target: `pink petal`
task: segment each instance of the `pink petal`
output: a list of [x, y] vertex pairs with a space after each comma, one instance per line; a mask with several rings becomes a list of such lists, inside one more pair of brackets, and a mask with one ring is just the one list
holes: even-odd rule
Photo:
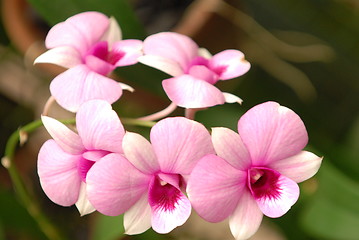
[[159, 179], [153, 178], [149, 191], [149, 203], [151, 207], [152, 211], [152, 227], [156, 232], [161, 233], [167, 233], [171, 231], [175, 228], [184, 224], [189, 217], [191, 213], [191, 205], [189, 201], [183, 193], [177, 188], [169, 184], [162, 185], [159, 181]]
[[129, 234], [130, 235], [143, 233], [151, 227], [151, 208], [148, 202], [148, 194], [144, 194], [139, 201], [132, 206], [129, 210], [125, 212], [124, 217], [124, 222], [125, 234]]
[[47, 48], [52, 48], [62, 46], [70, 46], [76, 48], [83, 56], [92, 45], [100, 40], [109, 26], [109, 20], [106, 16], [101, 13], [97, 12], [85, 12], [73, 16], [69, 18], [64, 22], [55, 25], [49, 32], [46, 38], [45, 44]]
[[242, 116], [238, 123], [238, 131], [252, 158], [253, 165], [264, 166], [278, 160], [284, 159], [299, 153], [307, 143], [308, 139], [307, 133], [304, 124], [298, 115], [291, 110], [274, 102], [267, 102], [253, 107]]
[[109, 153], [108, 151], [100, 150], [91, 150], [84, 152], [82, 155], [84, 159], [96, 162], [97, 161], [98, 161]]
[[138, 57], [138, 61], [145, 65], [155, 68], [164, 72], [172, 76], [179, 76], [183, 74], [183, 71], [180, 65], [176, 62], [170, 59], [164, 57], [151, 55], [146, 55]]
[[202, 80], [193, 77], [189, 75], [183, 75], [178, 77], [167, 79], [162, 82], [163, 87], [167, 95], [176, 105], [187, 108], [203, 108], [223, 104], [225, 103], [225, 99], [223, 93], [218, 89], [211, 84]]
[[243, 53], [237, 50], [225, 50], [213, 56], [210, 60], [210, 69], [218, 73], [221, 80], [225, 80], [230, 79], [241, 76], [242, 75], [246, 73], [250, 68], [250, 63], [244, 59], [244, 57]]
[[181, 186], [179, 186], [183, 183], [181, 182], [183, 178], [179, 174], [175, 174], [161, 173], [161, 172], [157, 174], [157, 175], [162, 185], [163, 184], [169, 184], [178, 189], [179, 190], [181, 190]]
[[114, 216], [122, 214], [129, 209], [140, 199], [142, 195], [146, 193], [150, 179], [150, 176], [144, 174], [138, 170], [121, 155], [119, 154], [112, 153], [107, 155], [94, 165], [89, 171], [87, 175], [87, 189], [88, 199], [97, 210], [105, 215]]
[[144, 173], [148, 174], [152, 174], [158, 172], [160, 168], [155, 154], [151, 145], [147, 139], [136, 133], [126, 132], [123, 141], [123, 150], [126, 158], [138, 169]]
[[263, 215], [249, 191], [243, 191], [238, 203], [237, 207], [232, 215], [230, 216], [229, 221], [231, 231], [236, 240], [245, 240], [251, 237], [258, 229], [261, 223]]
[[184, 35], [178, 33], [170, 32], [161, 32], [163, 33], [158, 33], [150, 36], [145, 39], [144, 44], [144, 51], [145, 55], [151, 55], [163, 57], [171, 60], [178, 63], [181, 66], [182, 70], [186, 70], [187, 67], [191, 60], [198, 55], [198, 47], [196, 43], [190, 38]]
[[87, 197], [86, 187], [86, 183], [82, 182], [81, 185], [78, 201], [75, 204], [81, 216], [83, 216], [91, 213], [95, 211], [96, 210], [89, 201]]
[[41, 119], [46, 129], [51, 136], [61, 148], [64, 151], [71, 154], [80, 154], [85, 150], [80, 137], [66, 126], [57, 120], [50, 117], [45, 116], [41, 116]]
[[83, 182], [86, 182], [86, 179], [88, 171], [90, 170], [95, 163], [94, 161], [85, 159], [86, 158], [81, 158], [78, 163], [78, 173], [80, 177]]
[[82, 63], [82, 59], [80, 54], [79, 53], [75, 48], [68, 46], [61, 46], [49, 50], [44, 53], [35, 59], [34, 64], [41, 63], [50, 63], [58, 65], [66, 68], [70, 68], [80, 64]]
[[279, 172], [283, 175], [289, 178], [298, 183], [306, 180], [310, 178], [317, 173], [321, 164], [323, 158], [319, 157], [312, 153], [305, 151], [300, 152], [300, 153], [288, 158], [281, 160], [273, 162], [268, 166], [273, 169]]
[[109, 46], [118, 41], [122, 40], [122, 32], [120, 27], [118, 23], [114, 17], [110, 17], [109, 22], [109, 26], [106, 31], [103, 35], [101, 39], [101, 41], [105, 41], [108, 42]]
[[218, 81], [218, 75], [212, 71], [207, 68], [206, 66], [200, 65], [194, 65], [189, 69], [188, 74], [194, 77], [195, 78], [205, 81], [213, 85]]
[[39, 152], [38, 159], [38, 163], [37, 167], [41, 185], [47, 196], [55, 203], [64, 206], [69, 206], [75, 204], [78, 200], [81, 182], [81, 180], [77, 168], [77, 164], [82, 155], [74, 155], [64, 152], [54, 140], [49, 140], [44, 143]]
[[110, 63], [104, 60], [93, 55], [87, 55], [85, 59], [86, 66], [92, 71], [97, 73], [103, 76], [105, 76], [112, 72], [116, 67]]
[[231, 214], [232, 214], [236, 207], [239, 199], [245, 187], [247, 173], [234, 168], [224, 160], [214, 155], [206, 155], [197, 163], [190, 176], [187, 187], [187, 193], [194, 209], [201, 217], [210, 222], [218, 222], [224, 220]]
[[245, 171], [250, 167], [251, 163], [250, 155], [249, 155], [248, 151], [241, 138], [237, 133], [227, 128], [219, 127], [215, 127], [217, 128], [212, 128], [212, 141], [216, 152], [218, 156], [222, 158], [230, 164], [235, 168]]
[[73, 68], [72, 68], [57, 76], [50, 84], [50, 91], [60, 105], [69, 111], [76, 112], [81, 104], [89, 100], [96, 99], [101, 99], [111, 103], [111, 104], [119, 99], [122, 94], [122, 89], [117, 82], [104, 76], [98, 74], [94, 72], [90, 71], [90, 69], [84, 65], [79, 65]]
[[123, 40], [113, 44], [112, 47], [111, 52], [114, 53], [121, 53], [121, 55], [123, 55], [115, 64], [116, 67], [122, 66], [126, 66], [135, 64], [138, 62], [138, 58], [143, 55], [142, 50], [143, 45], [142, 41], [138, 40]]
[[76, 118], [76, 123], [78, 132], [81, 138], [86, 149], [93, 150], [103, 150], [107, 151], [112, 152], [122, 153], [122, 141], [125, 131], [121, 122], [116, 112], [112, 109], [111, 105], [107, 102], [102, 100], [91, 100], [82, 104], [77, 113]]
[[215, 153], [211, 142], [210, 135], [206, 128], [202, 124], [182, 117], [174, 117], [172, 118], [167, 118], [158, 122], [152, 129], [150, 135], [151, 142], [161, 168], [162, 172], [180, 174], [185, 175], [190, 173], [195, 165], [201, 157], [208, 154]]
[[257, 203], [263, 214], [269, 217], [275, 218], [280, 217], [286, 213], [297, 200], [299, 196], [299, 188], [297, 184], [292, 180], [282, 175], [280, 175], [277, 181], [278, 189], [278, 194], [275, 196], [271, 196], [259, 198], [256, 199]]

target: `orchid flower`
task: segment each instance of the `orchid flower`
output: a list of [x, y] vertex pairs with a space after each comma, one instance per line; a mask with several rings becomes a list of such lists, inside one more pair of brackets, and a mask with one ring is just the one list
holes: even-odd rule
[[52, 63], [69, 69], [56, 77], [50, 84], [50, 89], [51, 93], [60, 105], [69, 111], [76, 112], [78, 108], [83, 102], [93, 99], [102, 99], [112, 103], [119, 99], [122, 94], [122, 88], [132, 90], [129, 86], [117, 82], [107, 77], [116, 67], [130, 65], [137, 63], [137, 59], [142, 53], [142, 41], [138, 40], [122, 40], [122, 34], [119, 26], [114, 18], [109, 18], [101, 13], [97, 12], [85, 12], [72, 16], [65, 21], [57, 24], [49, 31], [45, 41], [46, 47], [50, 49], [35, 60], [35, 63]]
[[187, 36], [171, 32], [164, 32], [152, 35], [145, 39], [143, 44], [144, 56], [139, 58], [139, 62], [158, 69], [174, 77], [167, 79], [162, 82], [164, 89], [171, 101], [182, 107], [189, 108], [203, 108], [226, 103], [227, 102], [232, 103], [237, 102], [241, 103], [241, 99], [229, 93], [224, 93], [214, 86], [219, 80], [228, 80], [242, 75], [249, 70], [250, 64], [244, 58], [244, 54], [237, 50], [225, 50], [213, 56], [205, 49], [200, 49], [194, 41]]
[[301, 182], [313, 176], [319, 169], [322, 159], [314, 154], [303, 150], [308, 140], [306, 129], [301, 119], [293, 111], [274, 102], [267, 102], [254, 107], [242, 116], [238, 123], [238, 133], [226, 128], [214, 128], [212, 132], [212, 141], [217, 155], [209, 155], [202, 158], [193, 170], [188, 183], [187, 192], [192, 205], [198, 214], [206, 220], [212, 222], [219, 222], [229, 217], [229, 221], [231, 232], [237, 240], [249, 238], [255, 233], [261, 222], [263, 215], [274, 218], [279, 217], [286, 213], [297, 200], [299, 196], [299, 188], [297, 183]]
[[106, 215], [115, 216], [124, 213], [124, 225], [127, 234], [135, 234], [142, 233], [152, 226], [157, 233], [167, 233], [186, 222], [191, 212], [191, 205], [184, 192], [186, 185], [186, 179], [199, 159], [205, 155], [214, 153], [209, 132], [202, 124], [182, 117], [173, 117], [159, 121], [151, 130], [150, 137], [151, 143], [139, 134], [128, 132], [124, 135], [123, 144], [124, 156], [117, 154], [109, 154], [91, 168], [87, 177], [87, 190], [89, 200], [98, 211]]
[[53, 139], [46, 141], [40, 149], [38, 157], [38, 173], [43, 190], [50, 199], [57, 204], [64, 206], [69, 206], [75, 204], [82, 216], [95, 210], [92, 205], [88, 202], [86, 194], [86, 178], [88, 170], [100, 159], [110, 153], [123, 153], [122, 146], [122, 139], [124, 135], [124, 129], [115, 111], [113, 111], [110, 104], [102, 100], [92, 100], [82, 104], [76, 116], [76, 125], [78, 134], [74, 132], [60, 122], [52, 118], [46, 116], [42, 116], [42, 120], [45, 127]]

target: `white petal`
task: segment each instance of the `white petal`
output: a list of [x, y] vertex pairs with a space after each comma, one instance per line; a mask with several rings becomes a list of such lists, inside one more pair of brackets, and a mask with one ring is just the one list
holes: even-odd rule
[[199, 48], [198, 51], [198, 55], [203, 57], [207, 59], [208, 59], [212, 58], [212, 54], [205, 48]]
[[224, 92], [222, 92], [225, 98], [225, 102], [228, 103], [237, 103], [242, 104], [243, 100], [237, 96], [230, 93]]
[[126, 158], [139, 170], [144, 173], [148, 174], [152, 174], [158, 172], [160, 168], [154, 151], [149, 141], [139, 134], [130, 132], [126, 132], [126, 133], [123, 139], [123, 143], [122, 147]]
[[110, 17], [110, 21], [108, 29], [106, 31], [102, 37], [102, 40], [107, 41], [109, 45], [110, 49], [112, 45], [112, 44], [118, 41], [122, 40], [122, 32], [120, 27], [118, 23], [114, 17]]
[[179, 76], [183, 74], [183, 71], [180, 65], [176, 62], [170, 59], [159, 56], [151, 55], [146, 55], [138, 58], [138, 61], [143, 64], [160, 70], [172, 76]]
[[239, 201], [238, 205], [234, 213], [230, 216], [229, 221], [231, 231], [236, 240], [244, 240], [250, 238], [258, 229], [262, 220], [263, 215], [249, 191], [244, 191], [242, 196]]
[[96, 210], [89, 201], [87, 197], [86, 190], [86, 183], [82, 182], [81, 184], [78, 201], [75, 204], [81, 216], [83, 216], [91, 213], [95, 211], [97, 211]]
[[46, 129], [49, 133], [51, 136], [56, 142], [65, 152], [73, 154], [79, 154], [83, 152], [84, 148], [80, 137], [66, 126], [60, 122], [50, 117], [45, 116], [41, 116], [41, 119]]
[[300, 153], [288, 158], [282, 160], [276, 161], [270, 164], [270, 168], [274, 169], [283, 175], [293, 180], [298, 183], [306, 180], [310, 178], [317, 173], [321, 164], [323, 158], [318, 156], [313, 153], [306, 151], [301, 151]]
[[151, 208], [149, 204], [148, 203], [148, 195], [144, 194], [141, 199], [128, 210], [124, 215], [124, 222], [125, 234], [129, 234], [130, 235], [143, 233], [151, 227]]
[[82, 63], [80, 54], [75, 48], [68, 46], [60, 46], [62, 47], [57, 47], [49, 50], [44, 53], [35, 59], [34, 64], [41, 63], [49, 63], [58, 65], [66, 68], [70, 68], [80, 64]]
[[243, 171], [247, 171], [247, 170], [251, 165], [251, 159], [248, 151], [241, 138], [239, 134], [230, 129], [222, 127], [216, 127], [212, 129], [212, 141], [217, 155], [225, 160], [234, 167]]
[[119, 83], [119, 84], [123, 90], [128, 90], [126, 91], [134, 92], [135, 91], [133, 87], [132, 89], [132, 87], [128, 85], [123, 83]]

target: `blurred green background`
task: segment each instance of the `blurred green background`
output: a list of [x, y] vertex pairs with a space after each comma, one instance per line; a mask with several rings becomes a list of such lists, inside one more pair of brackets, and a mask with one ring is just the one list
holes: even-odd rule
[[[44, 104], [49, 96], [48, 84], [59, 69], [46, 66], [32, 66], [33, 60], [44, 51], [43, 41], [50, 27], [76, 13], [91, 10], [100, 11], [117, 19], [123, 31], [124, 38], [144, 39], [147, 35], [162, 31], [177, 31], [190, 36], [202, 47], [206, 47], [213, 54], [225, 49], [234, 48], [243, 51], [253, 68], [242, 77], [218, 84], [219, 88], [240, 96], [244, 101], [243, 105], [228, 104], [214, 107], [197, 113], [197, 119], [208, 127], [225, 126], [234, 129], [240, 116], [248, 109], [259, 103], [272, 100], [292, 109], [300, 115], [307, 127], [309, 138], [308, 149], [324, 157], [321, 169], [314, 178], [301, 184], [301, 195], [299, 200], [286, 215], [278, 219], [265, 219], [259, 232], [252, 239], [335, 239], [359, 240], [359, 0], [353, 0], [201, 0], [130, 0], [1, 0], [0, 48], [0, 156], [4, 155], [5, 144], [9, 136], [21, 126], [39, 118]], [[48, 136], [40, 128], [17, 152], [15, 161], [27, 187], [35, 193], [38, 202], [53, 223], [70, 239], [99, 239], [103, 240], [120, 239], [232, 239], [227, 228], [220, 224], [207, 226], [196, 218], [168, 235], [160, 235], [150, 231], [138, 236], [122, 236], [122, 217], [109, 218], [96, 213], [81, 218], [74, 207], [68, 208], [59, 207], [46, 198], [40, 187], [36, 172], [36, 159], [39, 148]], [[161, 109], [169, 103], [161, 87], [161, 80], [168, 76], [155, 70], [139, 64], [119, 69], [116, 73], [121, 79], [137, 89], [134, 94], [126, 93], [115, 106], [120, 116], [129, 117], [141, 116]], [[23, 207], [16, 196], [6, 169], [0, 166], [0, 239], [47, 239]], [[148, 129], [128, 128], [134, 131], [148, 133]], [[223, 235], [208, 234], [211, 230], [217, 232], [223, 230]], [[175, 115], [183, 114], [183, 110], [178, 110]]]

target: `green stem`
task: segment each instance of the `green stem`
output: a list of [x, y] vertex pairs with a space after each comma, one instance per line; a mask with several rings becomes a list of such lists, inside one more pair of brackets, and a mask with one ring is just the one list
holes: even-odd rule
[[[57, 240], [65, 239], [55, 226], [51, 223], [47, 217], [42, 213], [41, 209], [37, 203], [34, 199], [33, 195], [27, 189], [19, 174], [17, 169], [14, 163], [14, 159], [16, 148], [22, 137], [26, 138], [28, 134], [32, 132], [38, 128], [42, 126], [41, 120], [37, 120], [26, 125], [22, 127], [12, 134], [8, 140], [5, 150], [5, 156], [2, 160], [3, 164], [8, 170], [16, 192], [20, 200], [31, 216], [32, 216], [48, 239]], [[64, 120], [60, 122], [67, 123], [74, 123], [73, 119], [69, 120]]]
[[128, 118], [121, 118], [121, 122], [125, 125], [133, 125], [138, 126], [147, 127], [151, 128], [152, 127], [157, 123], [153, 121], [146, 121], [138, 119]]

